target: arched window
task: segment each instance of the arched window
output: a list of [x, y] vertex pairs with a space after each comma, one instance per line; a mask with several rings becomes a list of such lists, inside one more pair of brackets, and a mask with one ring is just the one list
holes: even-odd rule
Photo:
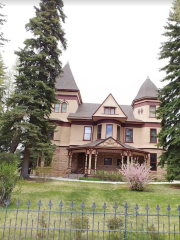
[[67, 108], [67, 103], [65, 102], [63, 102], [61, 106], [61, 112], [64, 113], [66, 112]]
[[54, 112], [59, 112], [59, 108], [60, 104], [58, 103], [57, 102], [54, 106]]

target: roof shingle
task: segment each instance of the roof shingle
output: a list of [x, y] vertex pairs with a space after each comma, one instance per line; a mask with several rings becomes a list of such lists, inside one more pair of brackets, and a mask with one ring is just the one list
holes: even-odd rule
[[147, 78], [140, 88], [136, 97], [135, 97], [134, 101], [139, 99], [146, 98], [157, 98], [158, 90], [158, 89], [154, 83], [148, 78]]
[[69, 63], [68, 62], [64, 67], [63, 69], [63, 73], [58, 75], [56, 79], [56, 83], [55, 85], [56, 89], [61, 90], [72, 90], [79, 91], [79, 88], [78, 88], [74, 78], [72, 72], [70, 68]]

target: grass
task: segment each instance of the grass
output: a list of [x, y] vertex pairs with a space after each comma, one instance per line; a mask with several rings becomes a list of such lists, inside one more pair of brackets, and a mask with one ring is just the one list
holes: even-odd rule
[[129, 209], [133, 209], [136, 203], [143, 208], [148, 204], [151, 209], [155, 210], [158, 203], [164, 212], [169, 204], [173, 208], [177, 209], [177, 207], [180, 203], [179, 199], [180, 189], [180, 185], [152, 185], [148, 185], [145, 191], [141, 192], [131, 191], [128, 189], [127, 185], [123, 184], [99, 183], [83, 182], [55, 181], [51, 181], [43, 183], [37, 183], [33, 181], [25, 181], [22, 187], [20, 192], [15, 188], [12, 201], [10, 207], [14, 208], [17, 200], [19, 199], [23, 208], [30, 198], [32, 203], [31, 207], [36, 207], [39, 200], [41, 200], [43, 204], [48, 204], [49, 200], [58, 205], [61, 200], [64, 202], [64, 205], [69, 206], [72, 200], [78, 207], [83, 201], [87, 207], [91, 206], [94, 201], [100, 211], [104, 202], [108, 205], [109, 210], [113, 210], [113, 206], [116, 201], [119, 207], [123, 207], [126, 202], [128, 203]]
[[[180, 189], [180, 185], [148, 185], [144, 192], [140, 192], [130, 191], [127, 186], [124, 184], [81, 182], [57, 181], [51, 181], [43, 183], [37, 183], [34, 181], [25, 181], [21, 188], [20, 193], [18, 190], [18, 185], [13, 192], [13, 199], [8, 209], [16, 209], [16, 203], [19, 198], [21, 204], [18, 208], [23, 209], [27, 209], [27, 203], [30, 198], [31, 202], [31, 206], [30, 209], [36, 209], [38, 208], [37, 204], [40, 199], [42, 202], [42, 211], [40, 218], [39, 224], [42, 228], [44, 224], [48, 225], [49, 214], [45, 210], [49, 210], [48, 204], [50, 199], [53, 203], [52, 210], [59, 210], [59, 204], [61, 200], [63, 203], [63, 210], [71, 210], [70, 205], [73, 200], [75, 206], [73, 210], [81, 211], [81, 203], [84, 202], [85, 206], [84, 211], [92, 211], [92, 205], [94, 201], [96, 205], [95, 212], [103, 212], [102, 204], [106, 203], [107, 207], [106, 212], [114, 212], [114, 203], [116, 202], [118, 206], [117, 212], [124, 212], [124, 206], [127, 201], [128, 205], [128, 212], [135, 212], [134, 207], [138, 202], [139, 208], [139, 213], [146, 213], [145, 207], [147, 203], [150, 208], [149, 213], [157, 213], [156, 209], [157, 203], [160, 207], [160, 214], [167, 214], [167, 206], [170, 205], [172, 209], [171, 214], [177, 215], [178, 213], [177, 208], [180, 203], [179, 199]], [[30, 217], [34, 219], [34, 224], [38, 225], [37, 214], [31, 212]], [[8, 221], [11, 216], [13, 225], [15, 222], [15, 212], [9, 212]], [[149, 224], [155, 224], [157, 230], [157, 217], [153, 217], [151, 221], [149, 216]], [[147, 216], [139, 216], [138, 219], [146, 224], [146, 220]], [[19, 217], [26, 217], [26, 213], [18, 211]], [[114, 224], [112, 215], [107, 215], [107, 219]], [[135, 224], [135, 220], [129, 217], [128, 224]], [[101, 221], [102, 219], [100, 215], [95, 215], [96, 221]], [[92, 215], [89, 215], [90, 228], [92, 226]], [[56, 213], [51, 213], [58, 221], [59, 217], [54, 214]], [[171, 221], [172, 226], [173, 221], [178, 221], [178, 217]], [[124, 217], [120, 215], [120, 220], [124, 221]], [[71, 217], [67, 217], [67, 225]], [[81, 216], [78, 220], [81, 226]], [[141, 230], [141, 224], [137, 227]], [[166, 216], [165, 222], [166, 224], [167, 218]], [[156, 239], [154, 238], [149, 238], [150, 239]], [[47, 234], [47, 232], [43, 234]]]

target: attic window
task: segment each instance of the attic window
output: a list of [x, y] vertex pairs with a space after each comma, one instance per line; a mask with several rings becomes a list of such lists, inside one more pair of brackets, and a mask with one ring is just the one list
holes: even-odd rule
[[115, 108], [113, 107], [105, 107], [104, 109], [104, 113], [107, 114], [115, 114]]

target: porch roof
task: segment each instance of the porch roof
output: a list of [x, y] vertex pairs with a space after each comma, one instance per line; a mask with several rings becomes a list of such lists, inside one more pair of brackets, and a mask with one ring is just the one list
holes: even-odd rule
[[111, 150], [109, 149], [118, 150], [130, 151], [137, 152], [146, 154], [150, 153], [149, 152], [142, 150], [138, 148], [133, 147], [127, 144], [123, 143], [120, 141], [113, 139], [115, 138], [110, 137], [109, 138], [98, 140], [85, 144], [76, 146], [71, 146], [70, 145], [69, 150], [75, 150], [90, 149], [88, 148], [95, 149], [102, 149]]

